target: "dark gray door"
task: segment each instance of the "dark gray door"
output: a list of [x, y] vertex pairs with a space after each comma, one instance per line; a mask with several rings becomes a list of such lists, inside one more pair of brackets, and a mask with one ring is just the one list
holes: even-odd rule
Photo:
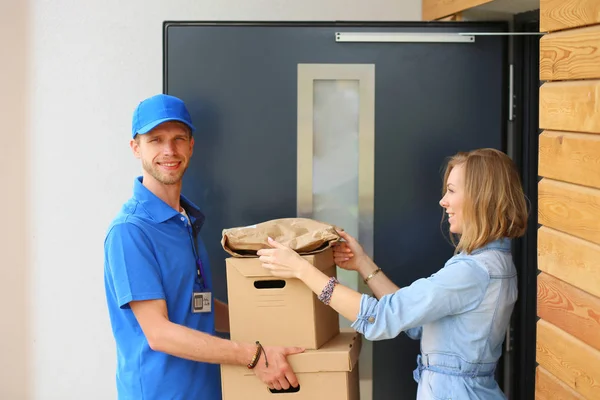
[[[216, 297], [226, 298], [224, 259], [226, 255], [219, 244], [222, 229], [297, 215], [297, 70], [301, 63], [375, 64], [375, 168], [374, 183], [373, 252], [375, 260], [400, 287], [438, 271], [454, 251], [445, 237], [446, 227], [440, 225], [441, 174], [445, 158], [459, 151], [482, 147], [504, 148], [504, 129], [506, 106], [506, 41], [502, 36], [478, 35], [473, 43], [341, 43], [334, 40], [335, 32], [499, 32], [507, 30], [505, 23], [269, 23], [165, 23], [164, 92], [182, 97], [189, 105], [197, 128], [195, 153], [184, 183], [184, 193], [200, 206], [208, 217], [202, 235], [210, 254]], [[416, 385], [411, 376], [419, 349], [418, 343], [402, 335], [398, 339], [373, 343], [373, 398], [378, 400], [416, 397]]]

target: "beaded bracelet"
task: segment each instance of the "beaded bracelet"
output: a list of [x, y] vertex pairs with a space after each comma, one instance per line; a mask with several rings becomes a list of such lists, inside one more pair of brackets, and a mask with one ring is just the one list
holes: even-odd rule
[[331, 298], [335, 285], [340, 282], [334, 277], [331, 277], [326, 285], [323, 289], [321, 293], [318, 297], [318, 299], [324, 303], [324, 304], [329, 305]]

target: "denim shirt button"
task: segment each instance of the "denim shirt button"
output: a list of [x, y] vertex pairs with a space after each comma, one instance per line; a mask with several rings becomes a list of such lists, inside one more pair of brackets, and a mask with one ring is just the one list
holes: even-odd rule
[[374, 323], [375, 319], [372, 315], [371, 317], [368, 318], [368, 322], [370, 323]]

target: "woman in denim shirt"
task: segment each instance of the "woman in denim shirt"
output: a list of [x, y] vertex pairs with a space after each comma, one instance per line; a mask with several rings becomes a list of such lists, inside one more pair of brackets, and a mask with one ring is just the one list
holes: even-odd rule
[[270, 240], [273, 249], [260, 250], [259, 255], [264, 267], [271, 270], [274, 276], [299, 278], [318, 295], [319, 299], [353, 322], [352, 327], [370, 340], [381, 340], [393, 338], [404, 332], [412, 338], [421, 340], [421, 353], [418, 357], [414, 377], [418, 384], [417, 399], [505, 399], [493, 376], [517, 296], [517, 276], [510, 251], [510, 239], [522, 236], [526, 231], [527, 213], [526, 202], [516, 168], [507, 155], [494, 149], [479, 149], [466, 153], [459, 153], [449, 160], [444, 177], [442, 205], [448, 218], [451, 236], [456, 246], [455, 254], [438, 272], [427, 278], [419, 279], [407, 287], [399, 288], [391, 282], [366, 254], [356, 240], [344, 232], [339, 233], [345, 241], [338, 244], [334, 252], [336, 264], [344, 269], [358, 271], [374, 293], [374, 297], [358, 293], [324, 274], [287, 247]]

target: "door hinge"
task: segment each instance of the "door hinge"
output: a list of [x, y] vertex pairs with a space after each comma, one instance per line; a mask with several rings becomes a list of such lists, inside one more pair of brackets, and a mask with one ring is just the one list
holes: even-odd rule
[[514, 336], [514, 329], [511, 324], [510, 324], [506, 331], [505, 346], [506, 353], [507, 352], [509, 352], [513, 350]]
[[509, 67], [509, 110], [508, 108], [509, 116], [509, 121], [513, 121], [516, 117], [516, 96], [514, 88], [514, 66], [512, 63]]

